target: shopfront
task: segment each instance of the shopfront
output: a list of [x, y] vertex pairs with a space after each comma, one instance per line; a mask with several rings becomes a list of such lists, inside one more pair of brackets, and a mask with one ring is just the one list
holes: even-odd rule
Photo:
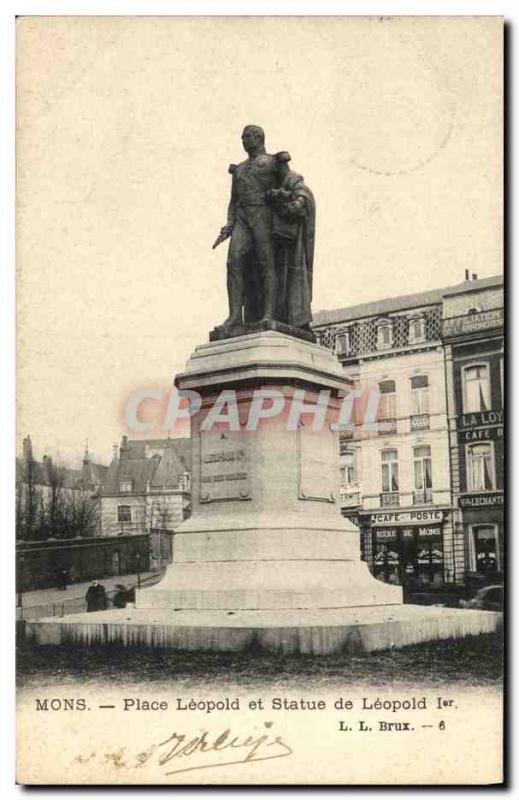
[[503, 492], [492, 492], [468, 494], [462, 495], [459, 499], [460, 506], [463, 510], [463, 527], [465, 532], [467, 573], [471, 574], [485, 580], [497, 580], [501, 576], [503, 569], [504, 554], [503, 550], [504, 530], [503, 504], [504, 500]]
[[372, 513], [369, 518], [371, 542], [371, 568], [375, 577], [386, 582], [409, 586], [440, 585], [444, 579], [443, 527], [443, 511], [435, 509], [421, 511]]

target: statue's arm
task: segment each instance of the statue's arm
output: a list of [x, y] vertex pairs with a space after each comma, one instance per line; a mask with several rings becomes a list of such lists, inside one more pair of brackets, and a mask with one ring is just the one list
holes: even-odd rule
[[236, 221], [237, 205], [236, 176], [235, 178], [236, 170], [236, 165], [231, 164], [229, 168], [229, 172], [232, 176], [231, 196], [228, 208], [227, 219], [227, 226], [231, 231]]
[[233, 175], [232, 179], [231, 196], [228, 208], [227, 219], [227, 224], [221, 228], [219, 235], [213, 245], [213, 249], [230, 237], [232, 233], [236, 220], [237, 206], [237, 198], [235, 177], [236, 165], [231, 164], [228, 171]]

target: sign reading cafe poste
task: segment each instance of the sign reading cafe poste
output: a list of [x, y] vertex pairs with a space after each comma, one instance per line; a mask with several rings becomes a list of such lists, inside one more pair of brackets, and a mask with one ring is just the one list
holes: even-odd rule
[[372, 525], [404, 525], [424, 523], [441, 523], [443, 519], [443, 511], [436, 509], [431, 510], [425, 510], [402, 512], [383, 512], [375, 513], [370, 515], [370, 521]]

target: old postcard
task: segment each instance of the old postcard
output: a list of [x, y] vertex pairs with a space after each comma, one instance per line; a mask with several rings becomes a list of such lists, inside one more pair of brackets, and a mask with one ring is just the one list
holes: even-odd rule
[[503, 782], [504, 369], [503, 270], [503, 19], [496, 17], [42, 17], [17, 19], [17, 446], [16, 461], [17, 779], [20, 784], [487, 785]]

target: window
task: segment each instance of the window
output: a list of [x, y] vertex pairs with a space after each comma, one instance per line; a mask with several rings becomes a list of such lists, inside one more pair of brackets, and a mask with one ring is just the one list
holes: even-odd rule
[[132, 482], [130, 478], [126, 476], [122, 476], [120, 480], [119, 489], [120, 492], [131, 492], [132, 490]]
[[414, 460], [414, 487], [416, 491], [430, 490], [432, 487], [432, 473], [431, 450], [431, 446], [419, 446], [414, 448], [413, 452]]
[[471, 566], [472, 571], [490, 573], [500, 569], [500, 557], [498, 543], [497, 529], [495, 525], [474, 525], [471, 530], [470, 544]]
[[350, 352], [350, 336], [349, 331], [344, 331], [336, 335], [335, 344], [335, 351], [337, 355], [348, 355]]
[[409, 319], [409, 343], [416, 343], [425, 341], [425, 320], [423, 316], [417, 316]]
[[377, 349], [386, 349], [391, 347], [393, 342], [393, 336], [392, 325], [389, 320], [381, 320], [376, 323], [377, 327]]
[[131, 506], [118, 506], [118, 522], [131, 522]]
[[468, 471], [468, 486], [470, 491], [474, 492], [491, 490], [495, 489], [493, 455], [493, 448], [491, 443], [469, 445], [467, 449], [468, 457], [467, 461]]
[[356, 481], [356, 455], [354, 450], [346, 450], [341, 457], [341, 465], [340, 469], [341, 473], [341, 482], [345, 484], [349, 484]]
[[379, 419], [381, 420], [396, 419], [396, 392], [395, 381], [390, 380], [386, 380], [379, 383], [380, 398], [379, 401]]
[[398, 492], [399, 485], [398, 482], [398, 454], [396, 450], [386, 450], [381, 453], [382, 465], [382, 493]]
[[472, 365], [463, 369], [463, 404], [465, 413], [471, 413], [485, 411], [489, 410], [491, 406], [490, 401], [490, 390], [488, 368], [486, 365]]
[[412, 393], [411, 411], [412, 415], [429, 414], [429, 397], [428, 376], [413, 376], [411, 379], [411, 395]]

